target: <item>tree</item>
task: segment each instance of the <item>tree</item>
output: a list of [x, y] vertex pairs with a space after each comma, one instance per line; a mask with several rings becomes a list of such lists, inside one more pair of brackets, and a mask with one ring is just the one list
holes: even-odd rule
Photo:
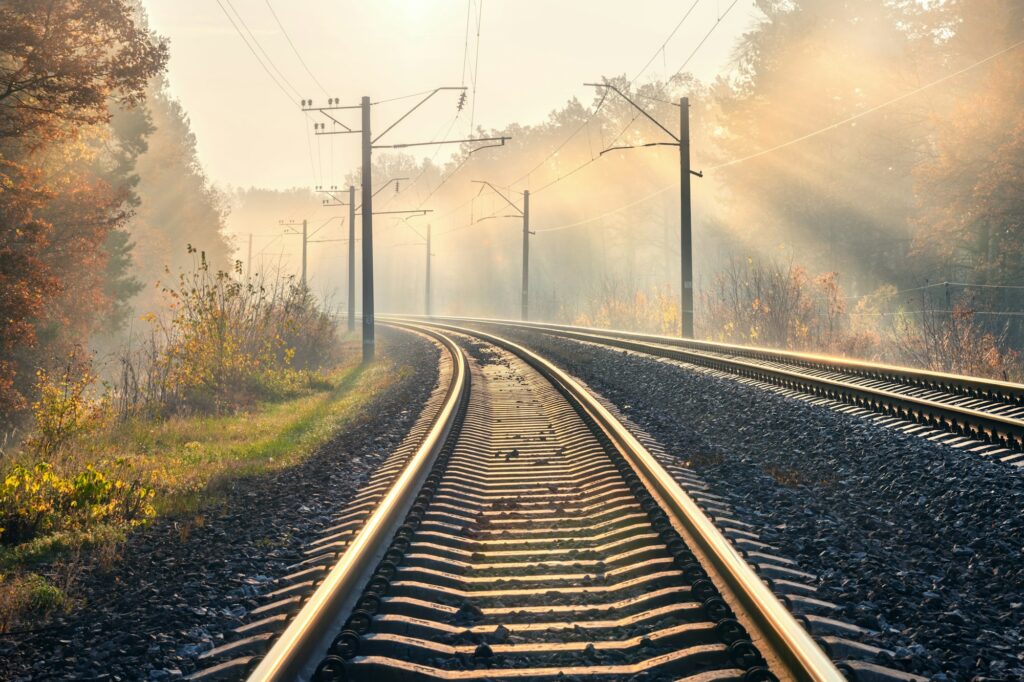
[[19, 145], [35, 148], [57, 137], [74, 137], [76, 127], [108, 122], [111, 116], [108, 105], [112, 100], [123, 106], [139, 104], [150, 79], [164, 68], [168, 54], [166, 44], [137, 24], [134, 8], [123, 0], [8, 0], [0, 6], [0, 139], [16, 138]]
[[0, 236], [0, 311], [3, 315], [0, 350], [0, 424], [8, 425], [32, 388], [35, 369], [45, 364], [47, 356], [83, 342], [113, 308], [104, 283], [110, 249], [123, 251], [126, 244], [110, 238], [130, 213], [130, 176], [116, 179], [127, 168], [106, 153], [112, 105], [133, 107], [143, 100], [145, 84], [164, 68], [167, 47], [138, 23], [136, 10], [125, 0], [10, 0], [0, 5]]

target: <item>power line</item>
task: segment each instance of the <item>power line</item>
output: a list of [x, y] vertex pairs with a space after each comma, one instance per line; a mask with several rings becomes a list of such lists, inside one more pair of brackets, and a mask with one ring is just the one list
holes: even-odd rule
[[[750, 160], [790, 146], [837, 128], [889, 106], [965, 73], [1024, 45], [1024, 39], [966, 67], [872, 107], [864, 111], [794, 139], [761, 151], [708, 168], [705, 172], [714, 171]], [[668, 185], [647, 195], [642, 198], [588, 219], [546, 229], [539, 229], [538, 232], [545, 232], [566, 229], [595, 221], [648, 200], [671, 189], [675, 185]], [[556, 182], [569, 176], [593, 162], [593, 158], [555, 181]], [[734, 0], [723, 16], [736, 4]]]
[[467, 7], [464, 42], [464, 52], [462, 60], [462, 73], [460, 85], [465, 86], [466, 74], [468, 58], [469, 32], [472, 6], [472, 0], [467, 0]]
[[[267, 63], [280, 77], [282, 82], [290, 88], [296, 97], [301, 98], [301, 92], [293, 85], [276, 65], [248, 26], [243, 17], [234, 6], [230, 0], [224, 0], [234, 13], [256, 47], [264, 57]], [[218, 0], [219, 5], [221, 0]]]
[[664, 54], [664, 49], [678, 31], [689, 16], [699, 3], [699, 0], [695, 0], [658, 49], [652, 54], [650, 58], [630, 82], [631, 83], [637, 80], [655, 60], [659, 53]]
[[476, 32], [475, 61], [472, 76], [472, 95], [470, 109], [470, 117], [469, 136], [472, 136], [475, 122], [475, 110], [479, 70], [480, 37], [482, 20], [482, 16], [483, 0], [478, 0], [478, 8]]
[[326, 96], [330, 94], [311, 71], [292, 41], [288, 33], [282, 24], [271, 4], [270, 0], [264, 0], [274, 19], [292, 50], [307, 73]]
[[[681, 65], [673, 77], [678, 76], [688, 65], [693, 58], [710, 37], [733, 8], [738, 4], [739, 0], [734, 0], [719, 17]], [[535, 194], [561, 181], [570, 177], [600, 158], [592, 156], [589, 160], [536, 190]], [[628, 130], [641, 114], [635, 113], [631, 119], [613, 139], [609, 146], [613, 146]]]
[[734, 0], [716, 20], [716, 22], [698, 44], [676, 72], [672, 78], [679, 76], [695, 55], [710, 37], [721, 22], [731, 11], [740, 0]]
[[[584, 122], [578, 127], [550, 153], [526, 173], [510, 183], [510, 185], [516, 184], [528, 177], [539, 168], [544, 165], [553, 157], [569, 142], [585, 128], [589, 125], [604, 104], [607, 92], [603, 92], [602, 96], [597, 105]], [[630, 86], [640, 77], [676, 33], [698, 4], [699, 0], [695, 0], [659, 48], [655, 50], [643, 68], [629, 81]], [[571, 171], [563, 177], [567, 177], [593, 162], [593, 158], [583, 165]], [[559, 178], [535, 191], [548, 187], [563, 178]], [[696, 51], [695, 50], [681, 68], [685, 68], [686, 64]], [[636, 120], [635, 115], [626, 128]], [[624, 129], [615, 139], [617, 140], [625, 131]]]
[[714, 166], [707, 170], [712, 171], [738, 164], [779, 150], [814, 137], [823, 133], [836, 129], [870, 114], [894, 104], [958, 76], [999, 57], [1023, 45], [1024, 39], [987, 57], [959, 70], [858, 113], [814, 131], [788, 141], [743, 157]]
[[[285, 96], [290, 103], [294, 104], [294, 98], [271, 71], [246, 37], [234, 19], [220, 0], [215, 0], [234, 29], [263, 70]], [[306, 139], [312, 177], [316, 185], [316, 171], [312, 151], [312, 146], [307, 125], [303, 125], [303, 129]], [[237, 16], [244, 26], [246, 26], [240, 15]], [[226, 0], [233, 10], [238, 14], [234, 7], [230, 5], [230, 0]], [[254, 36], [253, 41], [259, 46]], [[265, 53], [260, 46], [260, 52]]]
[[220, 0], [215, 0], [237, 33], [242, 39], [246, 46], [263, 69], [275, 84], [287, 98], [290, 102], [294, 103], [294, 98], [274, 75], [260, 57], [240, 29], [234, 19], [224, 6]]

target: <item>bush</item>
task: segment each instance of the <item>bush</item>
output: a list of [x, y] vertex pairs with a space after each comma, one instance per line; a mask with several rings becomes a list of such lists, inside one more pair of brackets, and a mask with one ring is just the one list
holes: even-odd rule
[[335, 321], [322, 310], [308, 290], [288, 278], [265, 279], [262, 275], [243, 280], [239, 262], [234, 272], [212, 272], [203, 254], [198, 255], [194, 271], [180, 275], [177, 287], [164, 289], [171, 302], [171, 314], [167, 319], [148, 314], [152, 329], [142, 345], [125, 353], [117, 392], [118, 410], [123, 417], [136, 413], [217, 413], [230, 411], [258, 400], [291, 396], [294, 386], [308, 380], [307, 373], [336, 362], [339, 343]]
[[43, 369], [37, 371], [36, 393], [40, 396], [33, 404], [34, 431], [26, 440], [26, 446], [42, 459], [50, 459], [73, 440], [98, 430], [105, 423], [108, 412], [105, 398], [96, 399], [90, 396], [89, 392], [96, 379], [91, 370], [90, 362], [82, 358], [80, 351], [76, 349], [70, 356], [59, 374], [55, 376]]
[[0, 576], [0, 633], [9, 631], [14, 623], [30, 616], [42, 616], [60, 610], [67, 610], [70, 605], [70, 600], [64, 591], [42, 576], [32, 573], [16, 576]]
[[48, 463], [40, 463], [31, 468], [19, 464], [13, 465], [0, 482], [0, 544], [13, 545], [29, 541], [42, 534], [68, 530], [85, 529], [101, 523], [135, 526], [145, 522], [155, 513], [152, 504], [154, 491], [136, 481], [131, 482], [110, 478], [89, 465], [73, 476], [61, 476]]

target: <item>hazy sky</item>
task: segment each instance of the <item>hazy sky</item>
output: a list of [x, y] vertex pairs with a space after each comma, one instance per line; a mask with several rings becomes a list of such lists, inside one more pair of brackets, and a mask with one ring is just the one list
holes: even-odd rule
[[[171, 40], [170, 84], [189, 114], [204, 168], [217, 185], [280, 188], [339, 183], [344, 173], [358, 163], [357, 136], [311, 136], [311, 120], [299, 111], [299, 96], [287, 97], [269, 77], [222, 11], [235, 9], [285, 79], [302, 95], [324, 105], [328, 95], [356, 105], [363, 94], [377, 101], [447, 85], [463, 85], [468, 0], [268, 0], [225, 0], [145, 0], [152, 28]], [[581, 83], [624, 73], [631, 79], [657, 50], [690, 7], [690, 0], [472, 0], [466, 85], [471, 85], [476, 55], [476, 21], [482, 2], [475, 122], [486, 128], [500, 128], [510, 122], [535, 123], [574, 96], [589, 105], [593, 92]], [[707, 80], [727, 66], [735, 38], [757, 18], [752, 0], [742, 0], [720, 21], [731, 0], [697, 0], [696, 8], [643, 75], [640, 81], [675, 72], [715, 23], [721, 23], [686, 69]], [[448, 127], [455, 113], [456, 93], [441, 93], [383, 140], [395, 143], [437, 139]], [[379, 131], [417, 100], [409, 99], [374, 108], [374, 127]], [[452, 129], [450, 137], [463, 137], [469, 132], [469, 106]], [[312, 74], [303, 67], [275, 22], [271, 6]], [[422, 148], [428, 157], [435, 148]]]

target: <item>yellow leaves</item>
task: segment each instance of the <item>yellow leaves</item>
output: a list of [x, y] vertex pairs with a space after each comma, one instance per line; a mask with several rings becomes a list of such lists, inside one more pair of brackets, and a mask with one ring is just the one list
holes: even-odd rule
[[100, 522], [133, 526], [143, 523], [155, 513], [149, 501], [153, 496], [153, 490], [137, 482], [110, 478], [90, 465], [74, 476], [59, 476], [47, 463], [41, 463], [32, 468], [16, 465], [8, 472], [0, 489], [0, 522], [3, 526], [0, 543], [15, 544], [29, 540], [42, 533], [66, 529], [81, 528]]

